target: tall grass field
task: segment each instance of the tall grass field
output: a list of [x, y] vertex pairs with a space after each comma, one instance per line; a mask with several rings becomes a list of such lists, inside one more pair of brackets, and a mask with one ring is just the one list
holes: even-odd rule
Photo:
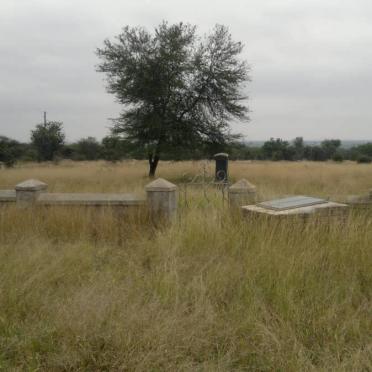
[[[231, 210], [216, 188], [183, 187], [182, 183], [204, 174], [213, 176], [213, 164], [202, 162], [161, 162], [157, 175], [180, 186], [178, 216], [169, 226], [154, 226], [145, 211], [119, 216], [109, 209], [94, 211], [80, 207], [68, 208], [64, 207], [19, 209], [12, 205], [0, 207], [0, 370], [9, 371], [372, 371], [372, 210], [352, 211], [343, 223], [336, 219], [329, 222], [301, 224], [283, 221], [278, 223], [265, 219], [250, 220]], [[372, 166], [352, 163], [270, 162], [236, 162], [229, 163], [231, 183], [244, 177], [256, 185], [260, 200], [293, 195], [319, 196], [342, 202], [348, 195], [367, 193], [372, 187]], [[49, 192], [132, 192], [144, 196], [144, 187], [148, 182], [146, 161], [126, 161], [115, 164], [100, 162], [63, 162], [59, 164], [22, 164], [13, 169], [0, 169], [0, 189], [8, 189], [31, 177], [47, 183]]]

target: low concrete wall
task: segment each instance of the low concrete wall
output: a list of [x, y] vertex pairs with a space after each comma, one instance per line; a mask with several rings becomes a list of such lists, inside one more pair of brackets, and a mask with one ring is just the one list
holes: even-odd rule
[[16, 202], [16, 191], [14, 190], [0, 190], [0, 203], [9, 203]]
[[177, 186], [163, 179], [160, 178], [146, 186], [147, 199], [146, 199], [130, 193], [47, 193], [47, 184], [37, 180], [32, 179], [23, 182], [15, 186], [15, 190], [0, 190], [0, 204], [15, 203], [18, 208], [29, 208], [36, 205], [43, 206], [75, 206], [98, 207], [106, 206], [109, 207], [140, 207], [145, 206], [150, 210], [151, 214], [157, 217], [161, 215], [166, 219], [173, 219], [177, 211]]
[[143, 205], [146, 203], [146, 199], [140, 198], [133, 194], [113, 194], [109, 193], [105, 194], [99, 193], [45, 193], [40, 195], [37, 201], [38, 205], [73, 205], [96, 206], [134, 206]]
[[371, 209], [372, 205], [372, 190], [370, 190], [368, 194], [360, 195], [351, 195], [346, 199], [346, 203], [351, 207], [355, 209]]

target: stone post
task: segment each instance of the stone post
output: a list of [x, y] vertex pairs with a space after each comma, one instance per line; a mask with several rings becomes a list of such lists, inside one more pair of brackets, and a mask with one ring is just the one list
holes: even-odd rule
[[371, 202], [372, 200], [372, 189], [369, 190], [368, 198]]
[[150, 212], [153, 216], [157, 215], [165, 218], [169, 220], [176, 216], [177, 208], [177, 186], [161, 178], [159, 178], [154, 181], [148, 184], [145, 188], [147, 195], [147, 201]]
[[229, 203], [230, 207], [240, 207], [246, 205], [254, 204], [256, 200], [256, 186], [255, 186], [245, 179], [242, 179], [229, 187], [228, 191], [229, 199]]
[[47, 188], [47, 184], [37, 180], [31, 179], [18, 184], [15, 186], [16, 194], [16, 202], [17, 206], [22, 208], [29, 207], [35, 204], [38, 198], [41, 193], [46, 192]]

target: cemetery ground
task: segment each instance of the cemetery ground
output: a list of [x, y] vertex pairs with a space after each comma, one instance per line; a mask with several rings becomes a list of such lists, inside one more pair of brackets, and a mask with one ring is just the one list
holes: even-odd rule
[[[186, 204], [181, 191], [177, 219], [169, 226], [155, 227], [143, 210], [119, 218], [109, 209], [94, 211], [79, 207], [40, 208], [21, 210], [12, 205], [0, 207], [0, 370], [58, 371], [65, 370], [103, 371], [107, 370], [144, 371], [372, 371], [372, 210], [352, 211], [344, 224], [336, 220], [322, 224], [310, 221], [305, 225], [286, 222], [275, 223], [264, 219], [246, 220], [223, 204], [220, 191], [208, 186], [206, 198], [201, 187], [189, 186]], [[262, 200], [296, 194], [327, 197], [340, 202], [348, 195], [366, 193], [372, 186], [372, 166], [352, 163], [268, 162], [236, 162], [229, 163], [232, 182], [244, 177], [257, 186], [258, 196]], [[100, 162], [63, 162], [59, 164], [22, 164], [13, 169], [0, 169], [0, 188], [9, 188], [26, 179], [35, 178], [47, 183], [50, 192], [143, 192], [148, 181], [146, 161], [126, 161], [115, 164]], [[160, 162], [157, 175], [178, 184], [201, 172], [201, 162]]]

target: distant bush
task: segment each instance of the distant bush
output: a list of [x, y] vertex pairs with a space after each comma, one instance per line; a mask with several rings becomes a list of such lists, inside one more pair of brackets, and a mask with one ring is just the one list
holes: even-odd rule
[[0, 136], [0, 162], [5, 163], [3, 164], [7, 167], [13, 167], [21, 155], [21, 144], [17, 141], [8, 138], [4, 136]]
[[343, 162], [344, 158], [342, 154], [337, 152], [334, 155], [333, 153], [332, 159], [333, 161], [338, 162]]
[[366, 155], [361, 155], [357, 158], [357, 162], [361, 164], [364, 163], [364, 164], [368, 164], [372, 162], [372, 158]]
[[72, 146], [74, 147], [76, 160], [96, 160], [100, 158], [102, 153], [101, 144], [93, 137], [86, 137], [88, 138], [83, 138], [81, 139], [75, 144]]
[[[283, 161], [299, 161], [303, 160], [319, 162], [331, 160], [335, 162], [341, 162], [345, 160], [356, 161], [360, 163], [372, 163], [372, 142], [351, 147], [341, 146], [341, 141], [336, 139], [326, 140], [319, 144], [313, 143], [306, 144], [302, 137], [297, 137], [291, 142], [278, 138], [272, 138], [261, 145], [257, 143], [250, 144], [240, 140], [240, 136], [232, 137], [223, 144], [210, 142], [206, 143], [181, 144], [176, 148], [163, 148], [163, 160], [172, 160], [176, 161], [187, 160], [213, 159], [213, 155], [220, 152], [228, 153], [231, 160], [260, 160]], [[140, 160], [147, 159], [149, 149], [124, 137], [113, 134], [106, 136], [100, 141], [93, 137], [87, 137], [68, 144], [64, 143], [64, 134], [62, 130], [62, 123], [56, 122], [47, 122], [47, 126], [40, 124], [32, 133], [33, 139], [31, 143], [22, 143], [0, 135], [0, 162], [7, 167], [11, 167], [18, 161], [26, 162], [33, 161], [56, 160], [67, 159], [81, 161], [102, 159], [113, 162], [119, 161], [123, 159], [135, 159]]]

